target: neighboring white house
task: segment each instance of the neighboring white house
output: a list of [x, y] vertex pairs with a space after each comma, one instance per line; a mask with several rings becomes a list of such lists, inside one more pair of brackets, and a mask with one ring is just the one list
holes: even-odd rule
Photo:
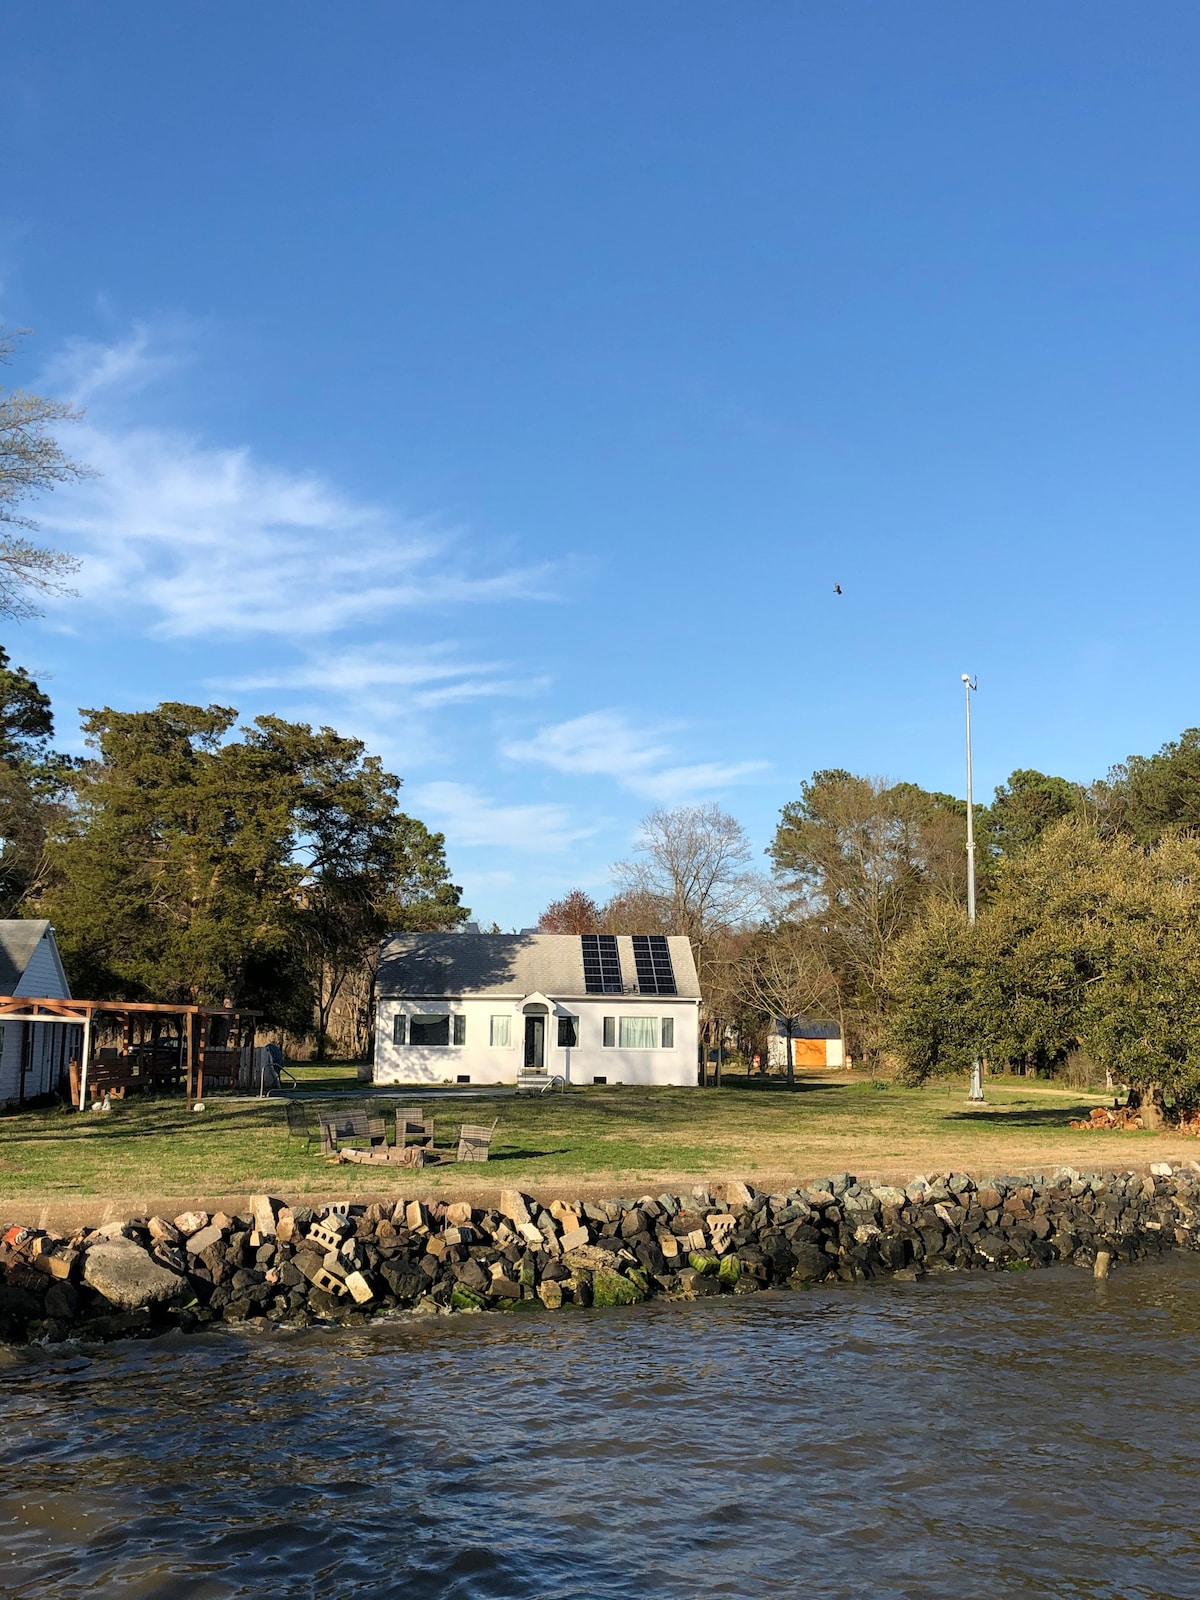
[[543, 1071], [574, 1084], [697, 1085], [699, 987], [689, 939], [683, 937], [603, 935], [449, 933], [396, 934], [383, 947], [377, 982], [376, 1038], [373, 1080], [376, 1084], [515, 1083], [520, 1071]]
[[[67, 1074], [67, 1063], [72, 1054], [78, 1057], [81, 1035], [79, 1024], [53, 1021], [5, 1021], [0, 1017], [0, 1101], [22, 1102], [58, 1089]], [[46, 920], [0, 919], [0, 997], [71, 999], [70, 990], [51, 926]]]

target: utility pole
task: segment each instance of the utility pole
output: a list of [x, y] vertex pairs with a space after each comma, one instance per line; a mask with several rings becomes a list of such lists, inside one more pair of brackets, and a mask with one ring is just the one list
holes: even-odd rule
[[[976, 918], [976, 872], [974, 823], [971, 715], [971, 695], [977, 688], [977, 679], [963, 672], [962, 677], [965, 696], [967, 831], [966, 838], [967, 864], [967, 907], [969, 924], [974, 925]], [[968, 1099], [973, 1102], [983, 1102], [985, 1098], [982, 1077], [982, 1061], [978, 1054], [973, 1058]]]

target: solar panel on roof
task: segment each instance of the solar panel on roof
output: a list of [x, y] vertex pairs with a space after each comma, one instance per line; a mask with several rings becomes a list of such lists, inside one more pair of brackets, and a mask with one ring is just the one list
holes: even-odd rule
[[638, 989], [644, 993], [677, 994], [677, 987], [667, 937], [660, 935], [633, 935], [632, 941], [637, 974]]
[[580, 936], [583, 960], [585, 993], [623, 993], [623, 986], [620, 959], [616, 936], [605, 934], [585, 934]]

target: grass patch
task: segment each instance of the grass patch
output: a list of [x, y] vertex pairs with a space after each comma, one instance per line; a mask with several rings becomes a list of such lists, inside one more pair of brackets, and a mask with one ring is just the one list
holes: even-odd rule
[[[425, 1099], [415, 1090], [410, 1103], [425, 1105], [436, 1120], [439, 1146], [452, 1148], [460, 1121], [500, 1121], [488, 1167], [453, 1166], [412, 1174], [393, 1169], [330, 1165], [287, 1135], [284, 1102], [209, 1098], [204, 1113], [195, 1113], [180, 1099], [129, 1099], [104, 1116], [59, 1109], [17, 1112], [0, 1117], [0, 1198], [155, 1197], [269, 1192], [289, 1196], [554, 1186], [627, 1193], [737, 1174], [767, 1188], [835, 1171], [898, 1176], [948, 1168], [993, 1173], [1063, 1163], [1093, 1170], [1145, 1161], [1200, 1156], [1196, 1141], [1171, 1134], [1074, 1133], [1067, 1124], [1096, 1104], [1096, 1095], [1018, 1080], [989, 1084], [984, 1107], [968, 1105], [963, 1081], [916, 1090], [833, 1074], [804, 1076], [796, 1088], [728, 1076], [721, 1090], [596, 1087], [541, 1097]], [[358, 1090], [353, 1064], [308, 1065], [296, 1071], [305, 1089], [336, 1100], [370, 1101], [370, 1090]], [[379, 1105], [391, 1124], [394, 1102]]]

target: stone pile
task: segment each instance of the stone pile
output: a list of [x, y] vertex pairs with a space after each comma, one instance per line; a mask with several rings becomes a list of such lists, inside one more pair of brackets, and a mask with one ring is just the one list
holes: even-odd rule
[[514, 1190], [502, 1191], [497, 1206], [415, 1201], [309, 1208], [254, 1196], [246, 1214], [191, 1212], [81, 1230], [66, 1238], [13, 1226], [0, 1242], [0, 1342], [103, 1339], [259, 1319], [301, 1325], [320, 1320], [354, 1324], [385, 1311], [449, 1312], [624, 1305], [656, 1296], [676, 1299], [807, 1286], [829, 1280], [852, 1282], [960, 1269], [1006, 1270], [1066, 1263], [1107, 1271], [1109, 1263], [1200, 1244], [1200, 1163], [1152, 1166], [1149, 1173], [1085, 1175], [1063, 1168], [1048, 1176], [976, 1180], [962, 1174], [929, 1175], [900, 1186], [860, 1183], [847, 1173], [769, 1195], [738, 1182], [638, 1199], [539, 1202]]
[[1142, 1117], [1137, 1109], [1126, 1106], [1094, 1107], [1087, 1118], [1071, 1120], [1069, 1126], [1073, 1131], [1132, 1131], [1142, 1129]]

